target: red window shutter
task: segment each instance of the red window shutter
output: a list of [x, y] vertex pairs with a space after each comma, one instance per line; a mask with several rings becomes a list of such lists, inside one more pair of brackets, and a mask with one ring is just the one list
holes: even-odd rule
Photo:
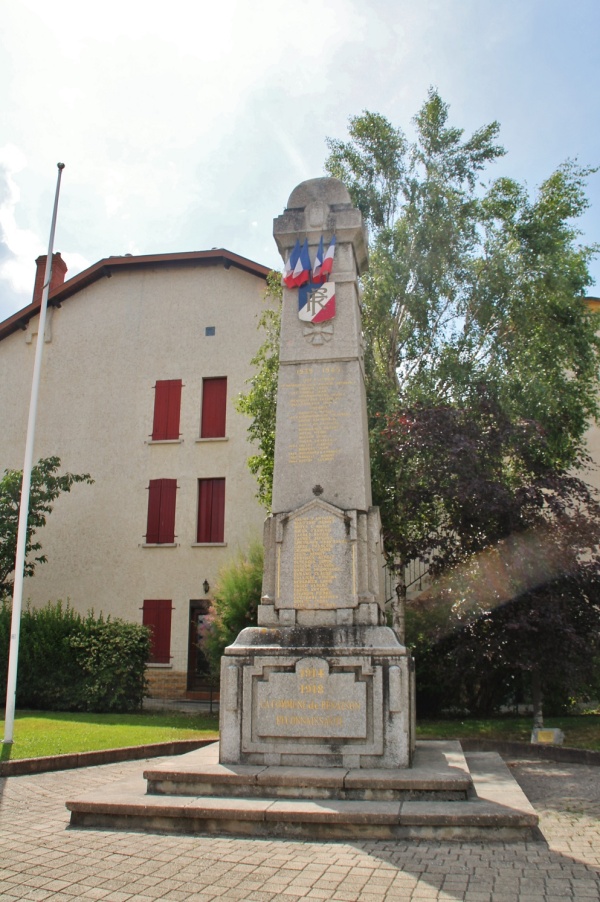
[[149, 627], [151, 631], [151, 645], [149, 663], [170, 663], [171, 622], [172, 600], [143, 600], [143, 625]]
[[212, 527], [211, 528], [212, 542], [224, 542], [224, 519], [225, 497], [225, 478], [213, 479]]
[[207, 378], [203, 380], [201, 438], [225, 437], [226, 430], [227, 377], [218, 377], [216, 378]]
[[155, 397], [152, 439], [156, 440], [175, 439], [179, 438], [182, 379], [177, 380], [165, 380], [157, 381], [155, 387]]
[[175, 516], [177, 479], [160, 479], [158, 480], [150, 480], [149, 487], [148, 512], [146, 539], [147, 544], [166, 544], [173, 543], [175, 539]]
[[149, 486], [147, 527], [146, 536], [146, 542], [150, 544], [158, 543], [160, 517], [161, 480], [150, 480]]
[[199, 479], [198, 526], [197, 543], [224, 542], [225, 478], [217, 478], [213, 479]]

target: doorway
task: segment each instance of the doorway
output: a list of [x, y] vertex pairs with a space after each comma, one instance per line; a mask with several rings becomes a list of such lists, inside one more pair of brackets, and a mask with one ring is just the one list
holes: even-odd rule
[[210, 607], [210, 599], [190, 600], [189, 623], [187, 685], [187, 694], [200, 699], [213, 697], [215, 687], [211, 679], [208, 661], [199, 644], [201, 639], [203, 630], [208, 618]]

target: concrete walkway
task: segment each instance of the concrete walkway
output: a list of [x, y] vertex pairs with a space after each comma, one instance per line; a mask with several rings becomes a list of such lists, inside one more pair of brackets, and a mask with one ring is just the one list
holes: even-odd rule
[[140, 900], [239, 900], [243, 902], [330, 900], [337, 902], [428, 902], [432, 900], [475, 902], [555, 902], [600, 900], [600, 769], [585, 765], [528, 761], [510, 762], [516, 777], [541, 817], [541, 836], [539, 842], [479, 844], [404, 842], [326, 843], [184, 836], [166, 836], [118, 832], [69, 830], [65, 799], [139, 771], [145, 762], [137, 761], [76, 770], [0, 779], [0, 900], [38, 899]]

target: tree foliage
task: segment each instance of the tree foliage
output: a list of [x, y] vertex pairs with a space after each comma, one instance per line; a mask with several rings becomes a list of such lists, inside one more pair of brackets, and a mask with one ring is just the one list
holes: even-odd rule
[[[367, 113], [349, 120], [349, 142], [328, 139], [327, 172], [344, 180], [371, 228], [370, 269], [364, 279], [363, 314], [372, 451], [374, 494], [382, 509], [388, 550], [396, 560], [433, 551], [441, 537], [439, 528], [457, 527], [457, 476], [442, 483], [426, 465], [437, 458], [438, 470], [461, 464], [456, 442], [466, 442], [465, 428], [470, 428], [469, 463], [489, 487], [503, 488], [503, 498], [512, 506], [517, 487], [584, 464], [584, 432], [590, 420], [598, 415], [597, 378], [599, 347], [594, 319], [584, 302], [584, 288], [591, 282], [587, 266], [595, 248], [579, 247], [574, 220], [586, 209], [585, 183], [590, 171], [568, 161], [542, 183], [534, 199], [514, 180], [502, 177], [485, 186], [481, 181], [483, 170], [503, 156], [495, 121], [465, 138], [463, 131], [448, 124], [449, 109], [433, 88], [414, 121], [416, 139], [411, 143], [381, 115]], [[475, 545], [494, 540], [497, 530], [482, 534], [478, 518], [472, 521]], [[416, 505], [414, 476], [425, 493]], [[505, 529], [513, 528], [510, 510], [504, 512]], [[463, 516], [463, 539], [469, 528], [469, 516]], [[496, 507], [501, 500], [498, 490], [489, 503]], [[429, 449], [422, 441], [428, 432]]]
[[[414, 120], [415, 140], [410, 142], [383, 117], [369, 113], [350, 119], [348, 142], [329, 140], [328, 173], [343, 179], [372, 229], [369, 271], [364, 278], [363, 315], [374, 496], [381, 509], [387, 550], [398, 571], [401, 589], [405, 562], [420, 557], [436, 580], [429, 601], [443, 613], [444, 631], [430, 633], [418, 669], [420, 685], [451, 686], [471, 711], [490, 707], [519, 675], [527, 674], [539, 700], [561, 673], [557, 642], [569, 656], [570, 672], [561, 672], [574, 686], [592, 658], [593, 631], [583, 625], [598, 622], [598, 603], [600, 518], [596, 499], [573, 471], [586, 465], [584, 430], [598, 414], [597, 378], [599, 347], [595, 321], [584, 301], [589, 261], [596, 248], [579, 246], [575, 222], [587, 206], [585, 183], [591, 171], [569, 160], [548, 177], [533, 196], [521, 185], [505, 176], [482, 184], [484, 170], [503, 156], [495, 122], [469, 136], [449, 124], [449, 110], [433, 89]], [[508, 558], [502, 553], [507, 543], [528, 551]]]
[[[89, 474], [58, 473], [60, 466], [60, 458], [53, 456], [38, 461], [32, 468], [29, 512], [27, 530], [25, 576], [32, 576], [37, 564], [46, 562], [47, 558], [43, 553], [28, 559], [29, 553], [41, 552], [41, 544], [34, 540], [35, 532], [45, 525], [47, 517], [51, 513], [54, 503], [61, 493], [68, 493], [76, 482], [94, 483]], [[12, 589], [16, 552], [17, 536], [22, 480], [22, 471], [14, 470], [5, 470], [0, 480], [0, 595], [8, 592]]]
[[[522, 579], [524, 569], [532, 571], [523, 560], [525, 554], [541, 537], [529, 538], [519, 547], [491, 549], [483, 559], [472, 561], [468, 574], [463, 572], [453, 585], [450, 579], [444, 581], [444, 590], [421, 596], [407, 608], [407, 637], [417, 661], [417, 706], [422, 715], [433, 716], [445, 712], [487, 716], [518, 703], [532, 704], [535, 712], [541, 714], [543, 698], [546, 713], [568, 712], [576, 700], [596, 699], [600, 675], [600, 583], [596, 567], [579, 566], [556, 577], [545, 577], [528, 586]], [[471, 586], [465, 591], [464, 583], [468, 578]]]
[[241, 552], [224, 567], [219, 574], [209, 617], [207, 616], [200, 639], [200, 646], [209, 663], [211, 676], [216, 683], [220, 675], [220, 661], [226, 647], [232, 643], [244, 628], [257, 625], [257, 609], [261, 599], [263, 567], [263, 545], [258, 541], [252, 543], [246, 552]]
[[380, 471], [384, 472], [387, 494], [382, 500], [387, 540], [401, 562], [419, 558], [427, 563], [430, 574], [436, 575], [499, 542], [528, 530], [556, 528], [556, 540], [566, 535], [565, 545], [580, 558], [590, 550], [588, 561], [595, 560], [593, 550], [600, 539], [600, 506], [592, 489], [576, 475], [548, 465], [547, 434], [535, 420], [513, 420], [497, 399], [489, 395], [485, 385], [474, 386], [469, 407], [419, 405], [382, 419]]

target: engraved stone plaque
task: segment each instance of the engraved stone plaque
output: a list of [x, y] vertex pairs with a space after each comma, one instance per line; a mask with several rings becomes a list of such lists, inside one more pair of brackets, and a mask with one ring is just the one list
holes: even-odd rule
[[307, 657], [298, 661], [294, 672], [270, 672], [268, 680], [256, 682], [256, 715], [255, 726], [257, 738], [274, 738], [308, 737], [313, 738], [348, 738], [365, 739], [367, 734], [366, 699], [366, 683], [356, 681], [355, 673], [331, 673], [327, 661], [317, 657]]
[[288, 464], [330, 462], [338, 457], [341, 449], [340, 440], [347, 432], [346, 420], [352, 418], [346, 399], [348, 380], [342, 363], [326, 365], [306, 365], [298, 368], [292, 373], [285, 372], [285, 380], [282, 384], [283, 395], [290, 410], [290, 422], [292, 429], [292, 439], [288, 452]]
[[343, 509], [367, 510], [371, 504], [369, 460], [363, 440], [367, 427], [363, 379], [361, 364], [357, 358], [353, 360], [337, 360], [282, 366], [280, 370], [277, 409], [285, 411], [285, 416], [278, 416], [276, 431], [273, 512], [283, 512], [296, 509], [309, 498], [312, 487], [318, 484], [323, 488], [324, 499]]
[[356, 515], [347, 515], [322, 501], [313, 501], [281, 523], [278, 538], [278, 581], [276, 607], [281, 608], [293, 608], [297, 610], [321, 610], [352, 607], [357, 605]]

